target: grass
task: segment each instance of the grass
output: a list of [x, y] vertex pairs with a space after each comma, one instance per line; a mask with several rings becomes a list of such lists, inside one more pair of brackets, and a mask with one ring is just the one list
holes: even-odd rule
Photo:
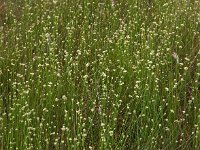
[[144, 150], [200, 150], [200, 105], [199, 101], [200, 91], [200, 4], [198, 0], [182, 0], [178, 1], [174, 0], [127, 0], [123, 1], [113, 0], [100, 1], [76, 0], [71, 1], [59, 0], [45, 0], [31, 1], [27, 0], [17, 1], [9, 0], [5, 3], [1, 2], [0, 13], [0, 22], [1, 26], [0, 41], [0, 149], [5, 150], [42, 149], [52, 149], [58, 150], [71, 149], [80, 150], [84, 149], [105, 150], [110, 149], [129, 150], [133, 149]]

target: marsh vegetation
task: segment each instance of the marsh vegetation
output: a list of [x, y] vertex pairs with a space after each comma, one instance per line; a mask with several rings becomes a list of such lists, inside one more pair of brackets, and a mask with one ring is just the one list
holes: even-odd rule
[[0, 36], [0, 150], [26, 150], [30, 149], [49, 150], [80, 150], [85, 149], [106, 150], [200, 150], [200, 134], [200, 0], [107, 0], [103, 1], [95, 0], [39, 0], [35, 1], [27, 0], [16, 1], [12, 0], [7, 0], [0, 5], [0, 23], [1, 27]]

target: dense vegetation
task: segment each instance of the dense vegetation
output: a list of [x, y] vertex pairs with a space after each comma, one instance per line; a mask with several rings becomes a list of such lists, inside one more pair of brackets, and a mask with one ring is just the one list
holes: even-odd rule
[[200, 140], [200, 0], [82, 0], [18, 0], [9, 0], [5, 3], [1, 2], [0, 13], [0, 131], [0, 149], [5, 150], [51, 149], [60, 150], [80, 150], [84, 149], [107, 150], [200, 150]]

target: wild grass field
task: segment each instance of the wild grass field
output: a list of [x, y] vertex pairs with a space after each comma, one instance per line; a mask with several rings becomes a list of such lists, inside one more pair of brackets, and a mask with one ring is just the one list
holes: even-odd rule
[[194, 0], [32, 0], [8, 0], [0, 2], [0, 150], [7, 150], [142, 150], [200, 150], [200, 0]]

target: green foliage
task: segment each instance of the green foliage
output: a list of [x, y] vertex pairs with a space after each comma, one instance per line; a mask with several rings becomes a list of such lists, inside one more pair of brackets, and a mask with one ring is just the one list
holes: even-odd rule
[[54, 149], [58, 150], [71, 149], [79, 150], [86, 149], [105, 150], [110, 149], [129, 150], [136, 149], [140, 150], [177, 149], [199, 150], [200, 136], [200, 105], [199, 101], [200, 93], [200, 6], [199, 1], [173, 0], [169, 1], [165, 0], [126, 0], [122, 1], [116, 0], [94, 1], [82, 0], [40, 0], [34, 1], [24, 0], [20, 1], [8, 0], [0, 8], [0, 21], [1, 25], [0, 40], [0, 149], [4, 150], [25, 149]]

